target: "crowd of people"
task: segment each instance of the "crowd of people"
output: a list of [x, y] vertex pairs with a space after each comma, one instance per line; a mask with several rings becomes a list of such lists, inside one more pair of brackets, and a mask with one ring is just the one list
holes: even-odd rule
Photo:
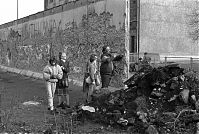
[[[57, 113], [56, 108], [60, 108], [64, 109], [66, 108], [70, 108], [69, 93], [69, 81], [68, 77], [70, 70], [69, 62], [67, 58], [67, 54], [63, 52], [59, 52], [59, 57], [58, 61], [55, 57], [50, 57], [49, 64], [44, 68], [43, 73], [44, 79], [46, 83], [47, 97], [48, 105], [48, 109], [52, 114]], [[100, 58], [95, 54], [91, 54], [89, 59], [86, 65], [85, 73], [83, 83], [83, 91], [85, 95], [85, 101], [88, 103], [92, 101], [92, 95], [97, 86], [101, 86], [101, 88], [108, 88], [109, 85], [112, 77], [113, 71], [113, 63], [114, 57], [111, 53], [111, 50], [109, 46], [104, 46], [102, 49], [102, 54]], [[55, 94], [57, 94], [58, 98], [58, 104], [55, 108], [53, 103]], [[99, 62], [97, 61], [100, 61], [100, 68], [99, 66]]]

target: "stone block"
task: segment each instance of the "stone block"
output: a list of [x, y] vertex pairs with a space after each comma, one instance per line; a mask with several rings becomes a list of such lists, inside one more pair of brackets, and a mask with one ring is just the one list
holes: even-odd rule
[[31, 76], [35, 73], [33, 72], [28, 70], [25, 75], [25, 76], [29, 77], [33, 77]]
[[34, 78], [39, 79], [43, 79], [43, 74], [41, 73], [34, 72], [32, 76]]
[[21, 70], [20, 74], [22, 75], [26, 75], [27, 70], [26, 72], [26, 70]]
[[16, 68], [13, 68], [12, 71], [13, 73], [20, 74], [21, 70]]

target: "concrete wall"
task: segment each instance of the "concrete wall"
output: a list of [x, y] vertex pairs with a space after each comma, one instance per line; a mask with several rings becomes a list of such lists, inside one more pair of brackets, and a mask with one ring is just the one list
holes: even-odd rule
[[[46, 63], [50, 54], [58, 55], [58, 51], [64, 51], [68, 54], [70, 61], [72, 61], [71, 65], [74, 69], [74, 75], [78, 75], [82, 73], [84, 69], [84, 65], [90, 53], [96, 52], [99, 56], [101, 52], [101, 47], [105, 44], [112, 45], [113, 49], [121, 53], [125, 52], [125, 13], [125, 0], [81, 0], [74, 2], [70, 2], [61, 6], [57, 6], [56, 8], [49, 9], [39, 13], [28, 16], [17, 21], [13, 21], [0, 26], [0, 64], [8, 64], [17, 68], [30, 69], [34, 71], [41, 71]], [[192, 41], [188, 34], [189, 28], [188, 24], [189, 16], [193, 9], [199, 7], [193, 0], [141, 0], [140, 45], [140, 52], [156, 53], [160, 53], [160, 55], [198, 55], [199, 49], [198, 43]], [[136, 36], [136, 12], [133, 11], [136, 9], [136, 0], [131, 0], [132, 4], [131, 17], [130, 18], [133, 24], [131, 26], [131, 35]]]
[[[45, 8], [44, 9], [46, 10], [60, 5], [73, 1], [71, 0], [45, 0], [45, 4], [44, 2], [45, 6], [44, 4]], [[74, 1], [76, 0], [72, 0]]]
[[101, 53], [101, 48], [106, 44], [111, 45], [115, 51], [117, 51], [120, 53], [124, 53], [124, 37], [125, 29], [124, 31], [125, 9], [125, 1], [117, 0], [98, 0], [98, 2], [90, 3], [87, 5], [86, 0], [82, 0], [80, 1], [74, 2], [35, 14], [22, 19], [18, 20], [18, 22], [14, 21], [0, 26], [0, 38], [1, 64], [8, 64], [11, 66], [24, 69], [29, 69], [35, 71], [42, 71], [44, 66], [47, 64], [48, 58], [50, 54], [58, 56], [58, 52], [63, 51], [67, 52], [68, 57], [71, 62], [71, 66], [74, 70], [72, 72], [74, 77], [79, 77], [83, 72], [85, 63], [91, 53], [97, 53], [99, 56]]
[[198, 55], [199, 53], [199, 44], [196, 43], [198, 42], [193, 42], [189, 36], [188, 32], [189, 30], [189, 25], [188, 27], [189, 19], [189, 15], [192, 11], [193, 9], [198, 8], [199, 8], [199, 5], [196, 4], [195, 0], [141, 0], [141, 29], [140, 33], [141, 37], [140, 46], [140, 51], [143, 52], [147, 51], [150, 52], [159, 53], [162, 55]]
[[[79, 1], [77, 0], [44, 0], [44, 10], [50, 9], [56, 7], [67, 3], [74, 2]], [[87, 0], [90, 2], [95, 2], [98, 0]]]

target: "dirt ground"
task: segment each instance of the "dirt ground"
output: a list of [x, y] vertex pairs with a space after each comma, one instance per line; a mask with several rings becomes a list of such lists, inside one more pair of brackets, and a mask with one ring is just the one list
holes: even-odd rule
[[[47, 107], [46, 93], [44, 81], [25, 77], [17, 74], [7, 73], [9, 72], [4, 72], [0, 70], [0, 115], [1, 119], [0, 126], [0, 133], [6, 132], [9, 133], [20, 133], [18, 132], [25, 133], [54, 133], [79, 134], [121, 134], [125, 134], [129, 132], [124, 131], [108, 126], [87, 121], [81, 122], [74, 118], [71, 118], [70, 114], [62, 114], [67, 113], [71, 111], [70, 109], [62, 110], [58, 115], [52, 115], [48, 112]], [[84, 102], [84, 96], [82, 92], [82, 87], [76, 86], [71, 83], [70, 86], [70, 101], [72, 106], [79, 102]], [[57, 97], [55, 97], [55, 105], [57, 105]], [[194, 65], [197, 71], [199, 66], [198, 65]], [[23, 104], [26, 102], [30, 103], [27, 105]]]
[[[71, 117], [70, 114], [63, 114], [70, 112], [70, 109], [65, 110], [61, 110], [59, 114], [55, 115], [50, 114], [47, 109], [47, 104], [45, 86], [44, 81], [29, 78], [19, 75], [6, 72], [0, 71], [0, 82], [1, 104], [0, 108], [1, 112], [1, 117], [0, 132], [15, 133], [20, 133], [18, 132], [27, 133], [51, 133], [51, 132], [55, 133], [59, 132], [60, 133], [81, 134], [85, 134], [108, 133], [112, 134], [119, 133], [127, 133], [123, 131], [111, 128], [110, 126], [103, 126], [102, 124], [98, 124], [86, 121], [84, 123], [79, 121], [76, 119]], [[84, 100], [82, 91], [81, 87], [70, 84], [70, 101], [72, 106], [79, 102], [83, 102]], [[57, 105], [57, 96], [55, 99], [55, 105]]]

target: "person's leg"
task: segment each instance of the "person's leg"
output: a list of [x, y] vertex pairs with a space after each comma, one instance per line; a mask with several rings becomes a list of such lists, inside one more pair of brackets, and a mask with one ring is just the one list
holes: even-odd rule
[[57, 93], [58, 103], [58, 107], [62, 102], [61, 89], [59, 88], [56, 89]]
[[87, 96], [87, 102], [90, 102], [92, 99], [92, 97], [91, 97], [93, 93], [95, 85], [91, 84], [90, 83], [89, 88]]
[[61, 104], [64, 102], [62, 100], [63, 96], [62, 89], [60, 88], [57, 89], [58, 93], [57, 92], [58, 100], [58, 107], [62, 105]]
[[54, 110], [53, 100], [54, 102], [54, 96], [56, 88], [56, 83], [51, 83], [52, 96], [52, 102], [51, 102]]
[[60, 94], [58, 97], [58, 104], [59, 106], [62, 102], [62, 96]]
[[112, 76], [110, 75], [105, 76], [107, 77], [107, 84], [106, 82], [107, 86], [106, 84], [107, 88], [109, 88], [107, 87], [111, 84], [110, 83]]
[[56, 88], [56, 83], [51, 83], [52, 91], [53, 99], [54, 97], [54, 96]]
[[[59, 101], [59, 105], [56, 107], [60, 108], [65, 109], [65, 107], [70, 107], [65, 103], [67, 103], [66, 98], [66, 94], [63, 88], [60, 88], [59, 91], [59, 99], [58, 97]], [[68, 101], [69, 101], [69, 100], [68, 99]]]
[[112, 75], [101, 75], [102, 87], [103, 88], [108, 88], [109, 84], [110, 84], [111, 76]]
[[64, 94], [67, 107], [71, 106], [70, 105], [70, 102], [69, 89], [67, 86], [65, 89], [64, 87], [63, 94]]
[[50, 82], [46, 82], [47, 96], [48, 102], [48, 106], [49, 110], [53, 110], [53, 96], [51, 88], [51, 83]]
[[89, 88], [89, 84], [85, 82], [85, 81], [84, 79], [83, 88], [83, 98], [86, 102], [87, 100], [88, 92]]
[[101, 78], [102, 88], [106, 87], [105, 86], [105, 75], [101, 74]]
[[67, 106], [70, 106], [70, 101], [69, 103], [70, 98], [69, 100], [69, 94], [67, 94], [65, 95], [66, 101]]

